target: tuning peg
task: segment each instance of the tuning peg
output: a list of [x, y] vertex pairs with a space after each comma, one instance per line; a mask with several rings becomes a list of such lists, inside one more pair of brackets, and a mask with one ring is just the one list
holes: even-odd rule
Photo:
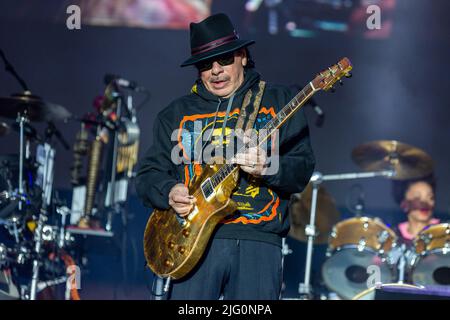
[[351, 78], [352, 77], [352, 73], [350, 72], [345, 75], [347, 78]]
[[342, 80], [339, 80], [339, 84], [342, 86], [344, 84]]
[[334, 87], [331, 87], [330, 90], [330, 92], [334, 93], [336, 91]]

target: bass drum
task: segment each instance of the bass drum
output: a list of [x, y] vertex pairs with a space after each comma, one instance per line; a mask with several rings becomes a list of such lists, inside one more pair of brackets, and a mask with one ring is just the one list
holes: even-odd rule
[[450, 285], [450, 225], [449, 223], [427, 226], [423, 231], [421, 231], [414, 241], [415, 256], [411, 262], [410, 281], [417, 285]]
[[[330, 237], [327, 255], [329, 257], [322, 266], [322, 277], [328, 289], [335, 293], [343, 299], [350, 299], [360, 292], [368, 287], [368, 281], [372, 282], [391, 283], [396, 281], [397, 273], [394, 260], [390, 254], [391, 250], [396, 246], [397, 238], [394, 232], [378, 219], [374, 219], [366, 217], [357, 217], [342, 221], [334, 227]], [[373, 277], [374, 282], [368, 277]]]
[[352, 300], [374, 300], [375, 298], [375, 290], [378, 289], [387, 289], [385, 290], [394, 289], [413, 289], [422, 290], [423, 288], [416, 286], [408, 284], [392, 283], [388, 283], [390, 284], [383, 284], [379, 286], [369, 288], [359, 293], [352, 298]]

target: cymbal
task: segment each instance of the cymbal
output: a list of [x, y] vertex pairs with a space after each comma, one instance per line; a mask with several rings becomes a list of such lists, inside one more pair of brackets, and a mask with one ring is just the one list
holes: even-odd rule
[[429, 175], [433, 170], [433, 160], [426, 152], [416, 147], [394, 140], [381, 140], [369, 142], [358, 146], [352, 151], [352, 159], [359, 167], [366, 171], [378, 171], [391, 170], [395, 171], [395, 175], [390, 179], [399, 180], [405, 180], [419, 178]]
[[67, 109], [62, 106], [44, 101], [39, 97], [31, 94], [18, 94], [11, 97], [0, 97], [0, 116], [13, 119], [17, 119], [18, 113], [26, 115], [30, 121], [42, 122], [55, 121], [63, 121], [68, 119], [71, 117], [71, 113]]
[[9, 134], [10, 130], [10, 128], [6, 123], [2, 122], [0, 122], [0, 137], [5, 135]]
[[[314, 244], [323, 244], [328, 242], [329, 235], [333, 227], [340, 220], [340, 213], [337, 209], [333, 198], [323, 187], [319, 187], [318, 192], [316, 211], [316, 223], [315, 223], [317, 235], [314, 240]], [[307, 241], [307, 237], [305, 233], [305, 226], [309, 224], [310, 216], [312, 193], [312, 185], [310, 182], [303, 192], [299, 196], [295, 196], [291, 203], [289, 213], [290, 211], [291, 230], [290, 228], [289, 236], [295, 239], [306, 242]]]

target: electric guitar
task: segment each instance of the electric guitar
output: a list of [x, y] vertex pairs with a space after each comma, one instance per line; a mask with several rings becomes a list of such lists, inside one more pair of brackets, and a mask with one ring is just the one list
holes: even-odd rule
[[[197, 200], [191, 212], [186, 216], [182, 218], [171, 208], [167, 210], [154, 210], [147, 223], [144, 235], [144, 253], [148, 265], [154, 273], [162, 277], [169, 277], [173, 279], [180, 279], [189, 273], [196, 265], [202, 256], [213, 232], [217, 225], [226, 217], [236, 211], [237, 205], [230, 197], [233, 191], [237, 186], [239, 175], [239, 165], [225, 163], [208, 165], [203, 168], [201, 174], [194, 177], [188, 185], [189, 194], [194, 196]], [[257, 144], [261, 144], [268, 138], [292, 116], [295, 112], [299, 110], [312, 95], [321, 90], [326, 91], [333, 88], [333, 85], [343, 77], [350, 77], [352, 68], [349, 58], [344, 58], [336, 64], [321, 72], [310, 82], [281, 110], [264, 126], [264, 136], [259, 135]]]

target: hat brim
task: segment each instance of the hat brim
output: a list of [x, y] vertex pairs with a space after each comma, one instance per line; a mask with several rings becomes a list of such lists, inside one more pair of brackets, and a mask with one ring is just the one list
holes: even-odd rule
[[191, 57], [182, 63], [181, 66], [182, 67], [193, 65], [201, 61], [206, 60], [213, 57], [232, 52], [237, 50], [255, 43], [255, 40], [236, 40], [226, 44], [209, 51]]

